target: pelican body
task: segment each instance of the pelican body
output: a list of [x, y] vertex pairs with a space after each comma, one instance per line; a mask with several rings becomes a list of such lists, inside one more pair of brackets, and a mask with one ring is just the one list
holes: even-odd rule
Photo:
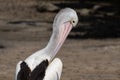
[[73, 9], [69, 8], [65, 8], [65, 9], [60, 10], [56, 16], [55, 17], [53, 24], [53, 32], [51, 37], [46, 47], [41, 50], [39, 50], [31, 55], [23, 61], [18, 62], [17, 66], [16, 67], [16, 71], [15, 80], [60, 80], [62, 69], [62, 65], [63, 67], [62, 61], [58, 58], [54, 58], [55, 56], [58, 52], [65, 40], [71, 30], [78, 22], [78, 17], [76, 13]]

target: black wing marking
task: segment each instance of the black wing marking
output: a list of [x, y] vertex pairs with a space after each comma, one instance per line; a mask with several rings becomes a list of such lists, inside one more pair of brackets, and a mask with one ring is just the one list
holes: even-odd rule
[[45, 60], [43, 61], [37, 66], [36, 67], [31, 73], [31, 71], [27, 64], [27, 63], [24, 62], [24, 61], [20, 64], [20, 68], [21, 68], [19, 72], [18, 71], [17, 80], [43, 80], [43, 77], [44, 79], [46, 69], [49, 63], [48, 60]]
[[17, 80], [29, 80], [29, 76], [31, 72], [31, 71], [27, 64], [23, 61], [20, 65], [20, 69], [21, 68], [19, 72], [18, 71]]
[[46, 69], [49, 63], [48, 60], [45, 60], [41, 62], [31, 73], [30, 80], [43, 80], [43, 77], [44, 79]]

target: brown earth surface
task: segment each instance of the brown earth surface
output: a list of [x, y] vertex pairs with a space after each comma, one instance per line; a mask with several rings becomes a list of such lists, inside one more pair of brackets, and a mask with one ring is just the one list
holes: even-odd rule
[[[62, 47], [56, 56], [57, 57], [59, 57], [62, 61], [64, 66], [61, 78], [61, 80], [120, 80], [120, 32], [120, 28], [118, 28], [120, 23], [115, 21], [119, 21], [120, 19], [119, 15], [114, 10], [114, 8], [112, 12], [99, 10], [95, 12], [94, 12], [93, 8], [89, 9], [92, 13], [90, 14], [95, 14], [94, 18], [88, 13], [84, 15], [79, 15], [80, 20], [79, 23], [76, 28], [74, 28], [70, 34]], [[38, 4], [37, 0], [0, 0], [0, 80], [14, 80], [15, 68], [18, 61], [23, 60], [36, 51], [45, 47], [50, 37], [52, 30], [51, 31], [53, 19], [57, 12], [58, 11], [52, 12], [41, 12], [37, 11], [36, 7]], [[74, 1], [73, 3], [67, 2], [66, 3], [57, 1], [58, 2], [52, 1], [57, 4], [56, 5], [62, 8], [68, 6], [68, 8], [70, 4], [74, 4]], [[76, 5], [75, 8], [72, 6], [78, 13], [79, 14], [81, 10], [88, 10], [83, 8], [87, 7], [85, 6], [84, 6], [80, 8]], [[109, 7], [110, 3], [99, 3], [99, 6], [100, 5]], [[92, 5], [98, 4], [98, 3], [92, 3]], [[94, 22], [97, 25], [93, 25]], [[94, 27], [90, 27], [88, 26], [96, 26]], [[109, 13], [109, 15], [108, 15], [105, 13]], [[108, 17], [104, 19], [107, 15]], [[115, 27], [113, 28], [111, 30], [111, 27]], [[79, 2], [75, 3], [78, 4]], [[98, 25], [101, 24], [103, 25]]]

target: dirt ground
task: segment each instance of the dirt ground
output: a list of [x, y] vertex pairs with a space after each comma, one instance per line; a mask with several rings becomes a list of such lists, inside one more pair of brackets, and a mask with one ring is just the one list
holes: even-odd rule
[[[116, 8], [112, 8], [111, 4], [109, 3], [99, 3], [99, 5], [105, 6], [103, 8], [96, 11], [93, 10], [93, 8], [88, 8], [86, 9], [86, 7], [90, 7], [96, 4], [98, 5], [98, 3], [93, 2], [91, 5], [84, 6], [81, 4], [77, 4], [80, 2], [74, 3], [66, 2], [61, 2], [57, 1], [59, 2], [52, 2], [54, 3], [61, 8], [69, 6], [73, 8], [78, 12], [79, 18], [79, 23], [76, 28], [74, 28], [70, 34], [62, 47], [56, 57], [59, 57], [62, 61], [64, 66], [61, 78], [61, 80], [120, 80], [120, 30], [119, 26], [120, 22], [120, 17], [116, 11]], [[52, 25], [53, 19], [57, 12], [58, 11], [52, 12], [48, 11], [42, 12], [37, 11], [36, 6], [39, 5], [38, 2], [40, 0], [0, 0], [0, 80], [14, 80], [15, 68], [18, 61], [23, 60], [30, 55], [40, 49], [44, 48], [46, 45], [51, 35], [52, 30]], [[87, 12], [80, 15], [81, 14], [79, 14], [81, 10], [85, 10], [88, 11]], [[108, 11], [105, 11], [106, 6], [108, 9]], [[69, 5], [73, 4], [76, 6], [71, 6]], [[77, 8], [80, 6], [82, 8]], [[109, 9], [113, 11], [110, 12]], [[89, 2], [85, 3], [88, 4]]]

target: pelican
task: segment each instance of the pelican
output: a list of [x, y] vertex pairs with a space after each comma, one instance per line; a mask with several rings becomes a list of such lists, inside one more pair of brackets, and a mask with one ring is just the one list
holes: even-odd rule
[[53, 30], [52, 35], [46, 47], [41, 50], [39, 50], [27, 58], [23, 61], [18, 62], [17, 67], [16, 65], [16, 69], [15, 80], [60, 80], [62, 69], [62, 65], [63, 67], [62, 61], [58, 58], [54, 58], [57, 53], [61, 47], [65, 40], [72, 28], [76, 26], [78, 22], [78, 17], [76, 11], [72, 10], [74, 9], [69, 8], [65, 8], [65, 9], [60, 10], [56, 16], [55, 17], [53, 24]]

